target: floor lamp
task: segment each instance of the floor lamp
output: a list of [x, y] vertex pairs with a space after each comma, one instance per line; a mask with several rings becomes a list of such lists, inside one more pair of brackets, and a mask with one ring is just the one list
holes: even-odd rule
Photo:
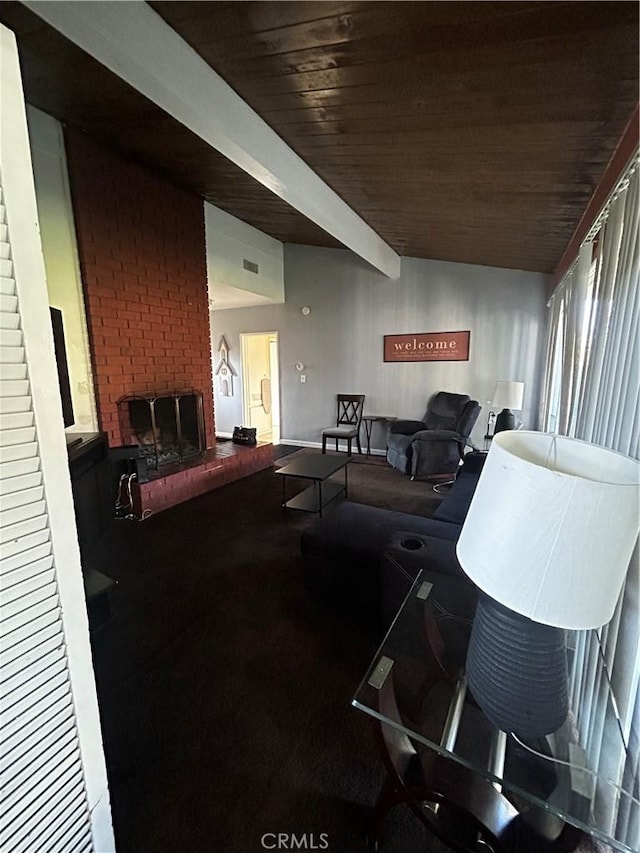
[[506, 431], [495, 435], [457, 545], [458, 562], [482, 592], [474, 620], [467, 657], [467, 674], [470, 691], [488, 719], [499, 729], [527, 738], [549, 734], [561, 726], [568, 713], [565, 629], [586, 629], [601, 626], [612, 618], [640, 528], [640, 462], [623, 455], [579, 440], [531, 431]]

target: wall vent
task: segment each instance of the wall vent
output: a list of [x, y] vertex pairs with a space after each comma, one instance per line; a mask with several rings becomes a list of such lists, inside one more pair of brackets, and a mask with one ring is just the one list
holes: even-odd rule
[[258, 264], [251, 261], [247, 259], [243, 259], [243, 268], [248, 271], [253, 273], [258, 274], [259, 270]]

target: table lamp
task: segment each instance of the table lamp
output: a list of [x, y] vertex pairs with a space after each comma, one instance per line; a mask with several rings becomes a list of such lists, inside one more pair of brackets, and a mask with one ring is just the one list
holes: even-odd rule
[[568, 710], [566, 653], [564, 629], [590, 629], [607, 623], [613, 615], [640, 528], [640, 463], [626, 456], [576, 439], [529, 431], [505, 431], [496, 436], [489, 451], [457, 545], [457, 556], [464, 571], [482, 592], [476, 612], [467, 655], [467, 674], [470, 691], [487, 718], [498, 728], [527, 739], [553, 733], [565, 721]]
[[497, 416], [494, 429], [494, 435], [499, 432], [506, 430], [511, 430], [515, 429], [515, 418], [511, 410], [515, 409], [521, 412], [522, 408], [524, 391], [524, 383], [517, 381], [507, 381], [499, 380], [496, 384], [493, 396], [492, 403], [492, 407], [502, 409]]

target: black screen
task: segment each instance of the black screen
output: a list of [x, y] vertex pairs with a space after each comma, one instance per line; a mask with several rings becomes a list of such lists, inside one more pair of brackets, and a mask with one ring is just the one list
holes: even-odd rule
[[74, 424], [74, 417], [66, 352], [62, 312], [58, 309], [50, 307], [51, 320], [52, 324], [59, 383], [62, 403], [64, 426], [68, 427]]

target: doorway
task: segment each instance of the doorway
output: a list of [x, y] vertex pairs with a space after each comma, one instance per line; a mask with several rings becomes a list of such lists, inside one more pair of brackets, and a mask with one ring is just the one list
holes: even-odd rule
[[256, 428], [258, 440], [276, 445], [280, 443], [280, 406], [278, 332], [274, 332], [240, 333], [243, 395], [243, 424]]

